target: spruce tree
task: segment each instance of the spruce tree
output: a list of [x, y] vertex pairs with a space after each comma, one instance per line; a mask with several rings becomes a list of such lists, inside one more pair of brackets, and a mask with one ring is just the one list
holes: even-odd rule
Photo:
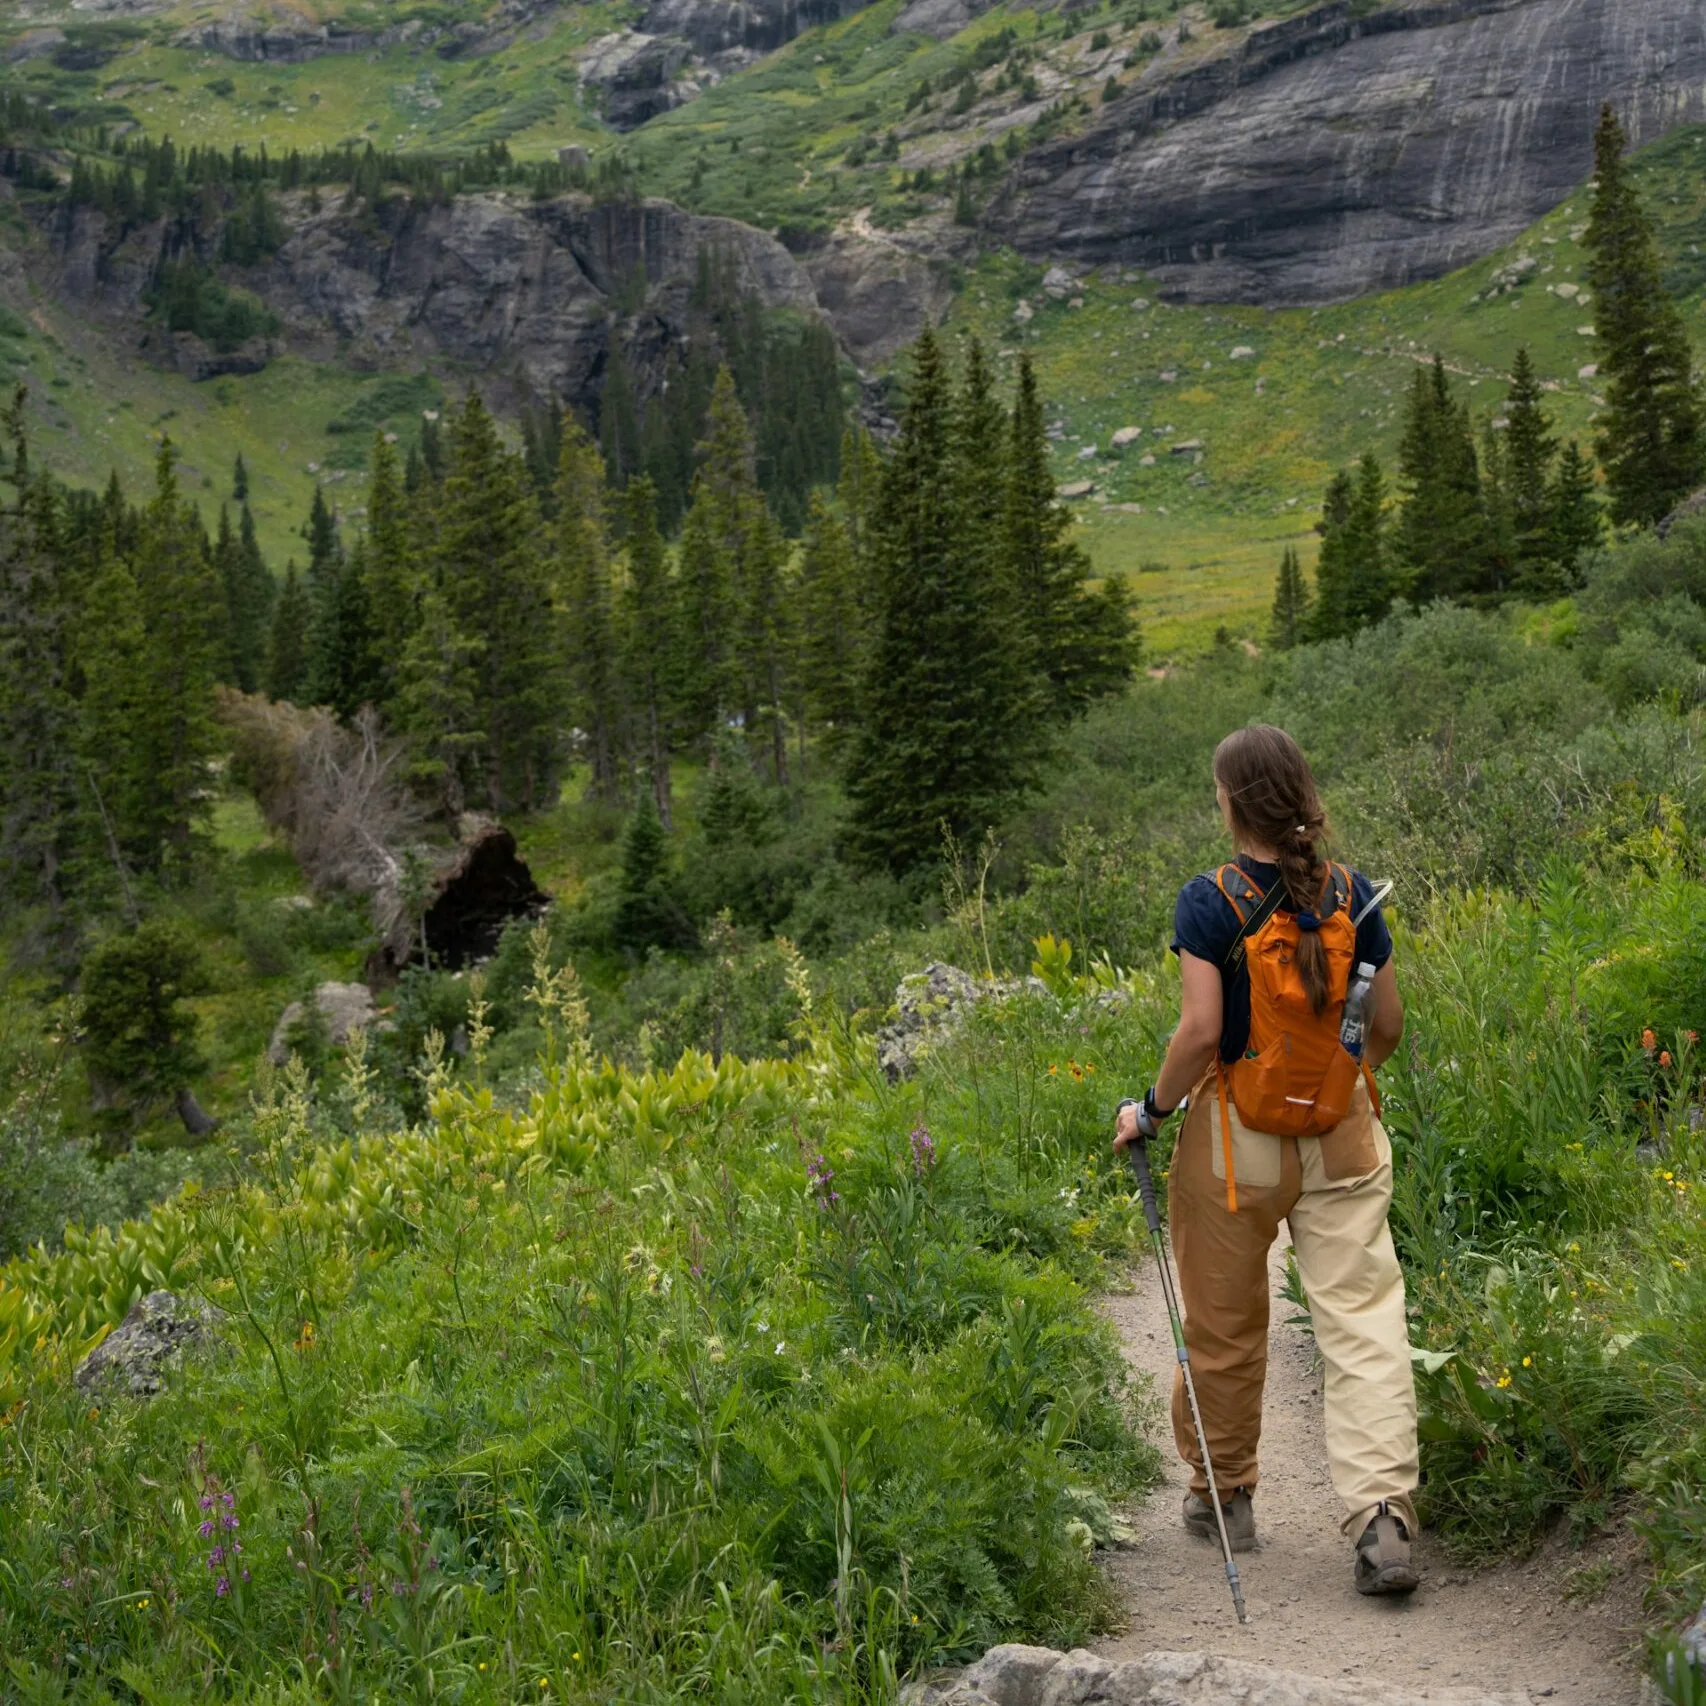
[[614, 323], [610, 329], [605, 376], [599, 402], [599, 439], [601, 451], [613, 485], [620, 489], [642, 465], [643, 443], [633, 373], [624, 344]]
[[329, 600], [315, 629], [315, 651], [311, 661], [309, 692], [314, 703], [328, 705], [343, 721], [351, 721], [363, 706], [381, 703], [386, 686], [370, 602], [366, 566], [366, 544], [360, 543], [353, 554], [336, 562], [327, 596]]
[[458, 629], [445, 596], [430, 588], [420, 598], [417, 623], [405, 642], [396, 673], [395, 720], [408, 745], [410, 776], [433, 796], [439, 808], [452, 823], [464, 812], [477, 755], [486, 741], [478, 720], [480, 642]]
[[6, 411], [3, 428], [8, 454], [0, 474], [11, 494], [0, 506], [0, 891], [16, 906], [46, 906], [50, 916], [61, 916], [72, 897], [80, 805], [88, 796], [77, 766], [77, 650], [86, 625], [79, 588], [63, 561], [57, 538], [59, 503], [50, 484], [31, 470], [24, 419], [24, 393], [20, 386]]
[[862, 619], [856, 561], [847, 529], [820, 492], [811, 494], [802, 556], [799, 597], [802, 634], [801, 671], [806, 708], [823, 730], [827, 746], [833, 753], [845, 746], [858, 720], [858, 697], [868, 636]]
[[1081, 713], [1094, 698], [1120, 688], [1130, 679], [1141, 648], [1123, 582], [1110, 578], [1099, 593], [1088, 590], [1089, 558], [1070, 537], [1074, 518], [1056, 500], [1043, 411], [1030, 358], [1022, 355], [1014, 406], [1005, 434], [1005, 455], [994, 465], [984, 461], [983, 452], [965, 462], [964, 479], [975, 491], [983, 478], [979, 465], [1001, 467], [1004, 474], [997, 548], [1003, 567], [1002, 579], [1017, 616], [1012, 643], [1036, 677], [1036, 704], [1041, 713], [1063, 721]]
[[[1466, 596], [1482, 587], [1485, 566], [1480, 473], [1466, 406], [1454, 399], [1441, 357], [1436, 354], [1431, 370], [1417, 370], [1409, 394], [1399, 452], [1401, 500], [1395, 544], [1403, 587], [1415, 602]], [[1318, 612], [1322, 602], [1318, 580]]]
[[232, 531], [228, 510], [222, 504], [214, 548], [214, 564], [224, 591], [226, 651], [224, 677], [246, 693], [258, 691], [264, 676], [274, 588], [258, 547], [251, 513], [246, 504], [242, 506], [240, 530]]
[[869, 577], [865, 570], [867, 549], [881, 476], [881, 458], [868, 430], [856, 424], [844, 432], [840, 452], [840, 473], [837, 485], [837, 496], [846, 525], [849, 545], [857, 568], [862, 608], [869, 615], [875, 607], [870, 593]]
[[363, 567], [368, 613], [380, 675], [388, 693], [394, 690], [401, 673], [403, 655], [418, 621], [422, 587], [409, 523], [410, 503], [396, 449], [376, 432], [371, 455]]
[[243, 456], [240, 451], [235, 458], [233, 472], [232, 499], [240, 504], [246, 503], [249, 495], [249, 476]]
[[1602, 543], [1604, 528], [1603, 509], [1596, 490], [1593, 466], [1573, 439], [1567, 442], [1559, 456], [1546, 501], [1549, 521], [1548, 562], [1555, 572], [1555, 579], [1537, 592], [1559, 593], [1580, 584], [1585, 558]]
[[1324, 494], [1322, 516], [1316, 527], [1322, 539], [1316, 567], [1315, 591], [1306, 629], [1308, 639], [1319, 641], [1337, 639], [1352, 633], [1357, 625], [1353, 610], [1355, 573], [1351, 519], [1355, 502], [1355, 486], [1349, 473], [1342, 470], [1333, 476]]
[[1012, 643], [1002, 564], [992, 554], [970, 549], [966, 518], [976, 507], [966, 489], [966, 465], [951, 447], [954, 406], [937, 339], [928, 330], [913, 347], [906, 408], [881, 481], [871, 550], [880, 614], [861, 693], [862, 721], [847, 770], [853, 849], [866, 860], [900, 872], [926, 865], [940, 854], [943, 826], [960, 838], [974, 837], [999, 820], [1034, 779], [1036, 742], [1022, 715], [1030, 700], [1029, 662]]
[[1665, 291], [1656, 238], [1624, 156], [1627, 139], [1610, 103], [1603, 106], [1594, 139], [1595, 171], [1591, 213], [1584, 239], [1606, 405], [1595, 443], [1606, 477], [1612, 519], [1619, 524], [1653, 525], [1706, 479], [1706, 441], [1689, 340], [1679, 312]]
[[1518, 583], [1525, 589], [1545, 584], [1550, 577], [1551, 528], [1548, 507], [1548, 491], [1557, 445], [1541, 400], [1543, 394], [1527, 348], [1521, 346], [1515, 355], [1505, 409], [1504, 464], [1505, 488], [1515, 540]]
[[300, 703], [308, 703], [305, 691], [308, 673], [309, 630], [313, 613], [293, 559], [288, 565], [272, 617], [265, 681], [266, 692], [272, 699]]
[[132, 871], [150, 867], [154, 859], [146, 753], [135, 743], [135, 733], [145, 712], [148, 670], [148, 645], [141, 593], [127, 564], [108, 559], [91, 583], [79, 632], [78, 665], [83, 684], [77, 735], [77, 760], [82, 804], [84, 853], [90, 869], [101, 873], [100, 886], [112, 892], [115, 880], [122, 889]]
[[1390, 557], [1386, 483], [1381, 465], [1372, 452], [1366, 452], [1360, 460], [1347, 523], [1345, 546], [1351, 568], [1347, 610], [1353, 627], [1369, 626], [1383, 619], [1391, 607], [1393, 578]]
[[682, 739], [695, 742], [711, 735], [727, 716], [737, 694], [733, 647], [735, 608], [728, 557], [715, 538], [710, 506], [696, 503], [688, 510], [677, 552], [678, 566], [674, 584], [674, 619], [670, 626], [676, 652], [670, 674], [671, 717]]
[[578, 423], [570, 417], [563, 422], [554, 490], [557, 598], [563, 613], [572, 713], [585, 738], [591, 797], [608, 803], [619, 798], [618, 745], [622, 721], [610, 579], [609, 546], [603, 501], [605, 468], [597, 448]]
[[436, 518], [433, 565], [458, 633], [479, 644], [476, 725], [483, 731], [478, 802], [494, 811], [536, 809], [555, 802], [563, 763], [568, 690], [559, 619], [551, 596], [551, 563], [540, 545], [537, 508], [522, 458], [506, 450], [480, 397], [472, 389], [453, 421]]
[[1283, 551], [1272, 608], [1270, 628], [1270, 645], [1276, 650], [1291, 650], [1306, 638], [1309, 630], [1310, 596], [1295, 547], [1287, 546]]
[[209, 814], [208, 767], [218, 744], [212, 716], [212, 693], [222, 628], [224, 602], [197, 511], [178, 491], [175, 447], [165, 440], [157, 458], [155, 495], [142, 511], [134, 571], [146, 628], [147, 650], [139, 717], [130, 745], [148, 780], [143, 829], [149, 867], [171, 863], [182, 869]]
[[1519, 543], [1506, 443], [1490, 421], [1483, 428], [1480, 456], [1482, 495], [1482, 552], [1483, 570], [1477, 594], [1495, 601], [1511, 590], [1519, 575]]
[[620, 673], [625, 684], [630, 728], [628, 743], [651, 791], [662, 826], [667, 830], [672, 824], [670, 664], [679, 652], [675, 636], [676, 604], [669, 578], [665, 545], [658, 526], [656, 490], [649, 476], [632, 479], [624, 496], [626, 572], [617, 597], [616, 624], [620, 650]]
[[691, 945], [692, 929], [676, 893], [669, 866], [668, 843], [650, 791], [642, 791], [629, 821], [624, 840], [617, 903], [613, 923], [617, 945], [642, 954], [649, 948], [676, 948]]

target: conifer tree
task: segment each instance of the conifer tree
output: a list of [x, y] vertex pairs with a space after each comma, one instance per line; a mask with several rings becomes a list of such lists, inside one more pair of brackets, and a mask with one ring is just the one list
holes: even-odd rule
[[445, 597], [434, 588], [421, 595], [417, 625], [406, 641], [398, 666], [394, 713], [398, 727], [408, 743], [410, 777], [432, 793], [440, 810], [453, 822], [465, 810], [475, 759], [486, 739], [478, 724], [479, 658], [482, 642], [459, 631]]
[[1351, 517], [1355, 501], [1355, 488], [1349, 472], [1342, 470], [1333, 476], [1324, 495], [1321, 519], [1316, 526], [1322, 541], [1316, 567], [1315, 592], [1308, 619], [1307, 638], [1318, 641], [1340, 638], [1352, 633], [1356, 626], [1353, 610], [1354, 561], [1352, 549]]
[[1679, 312], [1665, 291], [1654, 231], [1624, 157], [1626, 137], [1610, 103], [1603, 105], [1595, 135], [1595, 174], [1591, 213], [1584, 239], [1606, 405], [1595, 444], [1606, 478], [1612, 519], [1619, 524], [1653, 525], [1706, 479], [1706, 435], [1689, 340]]
[[631, 481], [624, 497], [627, 572], [617, 597], [617, 619], [621, 672], [626, 689], [630, 726], [629, 745], [651, 791], [662, 827], [667, 831], [672, 823], [670, 683], [670, 661], [679, 654], [675, 638], [676, 611], [664, 544], [658, 525], [656, 490], [649, 477], [642, 475]]
[[1561, 592], [1580, 584], [1584, 559], [1603, 542], [1604, 516], [1595, 485], [1593, 466], [1573, 438], [1564, 445], [1548, 490], [1549, 537], [1547, 559], [1556, 577], [1538, 593]]
[[869, 578], [865, 571], [866, 555], [881, 475], [881, 458], [869, 433], [864, 427], [856, 424], [844, 432], [840, 452], [840, 474], [837, 486], [837, 495], [846, 524], [849, 544], [857, 570], [862, 609], [869, 613], [873, 606], [869, 594]]
[[847, 771], [854, 849], [867, 860], [901, 872], [930, 863], [940, 852], [943, 824], [958, 837], [975, 836], [999, 819], [1034, 778], [1035, 744], [1021, 714], [1030, 700], [1030, 662], [1013, 646], [1000, 559], [968, 548], [966, 466], [950, 444], [954, 413], [949, 381], [935, 336], [927, 331], [913, 347], [908, 400], [894, 446], [884, 468], [874, 530], [872, 561], [880, 614], [861, 693], [862, 720]]
[[1290, 650], [1307, 638], [1309, 629], [1310, 595], [1295, 548], [1288, 546], [1283, 551], [1272, 608], [1270, 628], [1270, 645], [1276, 650]]
[[[1417, 603], [1441, 597], [1461, 597], [1481, 588], [1485, 566], [1480, 474], [1466, 406], [1453, 398], [1442, 358], [1436, 354], [1431, 370], [1416, 370], [1409, 395], [1399, 453], [1400, 481], [1403, 497], [1398, 520], [1396, 546], [1405, 589]], [[1318, 576], [1317, 610], [1324, 602]]]
[[142, 702], [148, 675], [148, 646], [141, 595], [134, 576], [124, 563], [108, 559], [91, 584], [80, 629], [78, 663], [83, 682], [77, 740], [86, 854], [92, 868], [104, 872], [106, 887], [132, 869], [151, 867], [154, 857], [145, 753], [133, 742], [145, 709]]
[[1476, 594], [1494, 602], [1512, 590], [1520, 574], [1519, 545], [1506, 442], [1489, 420], [1483, 428], [1479, 460], [1482, 484], [1482, 574]]
[[737, 694], [733, 656], [734, 602], [728, 558], [715, 537], [710, 506], [695, 503], [688, 511], [678, 549], [678, 567], [674, 585], [675, 617], [670, 630], [677, 650], [670, 678], [671, 718], [684, 741], [700, 740], [711, 734], [724, 720]]
[[563, 662], [560, 626], [551, 596], [551, 564], [538, 545], [537, 509], [522, 459], [503, 448], [492, 418], [472, 389], [454, 420], [436, 517], [435, 568], [457, 632], [479, 644], [476, 724], [485, 736], [480, 755], [480, 802], [490, 810], [533, 809], [554, 801], [560, 781], [568, 684]]
[[[1140, 648], [1123, 582], [1110, 578], [1098, 594], [1088, 590], [1089, 559], [1070, 536], [1074, 518], [1056, 500], [1043, 411], [1029, 357], [1022, 355], [1013, 412], [1006, 431], [999, 550], [1005, 586], [1017, 605], [1014, 644], [1038, 677], [1037, 709], [1062, 721], [1080, 714], [1094, 698], [1119, 688], [1130, 680]], [[964, 479], [975, 488], [984, 477], [978, 461], [968, 461]]]
[[856, 562], [848, 530], [820, 492], [811, 495], [801, 565], [800, 610], [802, 634], [801, 671], [806, 709], [824, 731], [826, 744], [833, 753], [844, 746], [858, 720], [858, 696], [868, 637], [862, 618]]
[[232, 492], [232, 499], [240, 504], [246, 503], [249, 495], [249, 481], [247, 468], [242, 455], [239, 451], [234, 461]]
[[24, 419], [24, 391], [17, 389], [1, 423], [9, 456], [0, 474], [11, 494], [0, 507], [0, 889], [15, 905], [48, 907], [51, 916], [61, 913], [72, 896], [79, 813], [87, 794], [77, 768], [75, 679], [80, 633], [87, 628], [78, 589], [57, 558], [57, 503], [49, 485], [31, 471]]
[[214, 549], [214, 564], [224, 591], [227, 650], [225, 677], [246, 693], [258, 691], [264, 675], [274, 589], [271, 578], [260, 555], [251, 512], [246, 504], [242, 506], [240, 531], [232, 531], [228, 510], [222, 505]]
[[1347, 522], [1345, 548], [1350, 567], [1347, 607], [1352, 628], [1370, 625], [1383, 619], [1389, 610], [1392, 596], [1392, 574], [1389, 556], [1385, 477], [1378, 459], [1369, 451], [1360, 459]]
[[265, 682], [267, 694], [273, 699], [305, 703], [308, 666], [308, 636], [313, 614], [293, 559], [288, 565], [272, 617]]
[[640, 469], [643, 450], [640, 422], [633, 373], [624, 344], [616, 327], [611, 325], [605, 378], [599, 404], [599, 439], [601, 451], [613, 485], [620, 489], [631, 475]]
[[309, 695], [314, 703], [327, 705], [342, 719], [349, 722], [363, 706], [380, 703], [384, 693], [384, 678], [368, 591], [365, 540], [350, 557], [338, 559], [327, 594], [329, 602], [315, 628], [315, 650], [310, 663]]
[[402, 658], [419, 618], [421, 588], [408, 518], [410, 506], [396, 449], [378, 432], [372, 445], [363, 564], [368, 611], [381, 678], [390, 692], [401, 674]]
[[1547, 580], [1551, 546], [1548, 492], [1557, 445], [1542, 405], [1542, 390], [1526, 347], [1519, 347], [1514, 360], [1505, 411], [1504, 462], [1505, 489], [1515, 541], [1518, 581], [1526, 588]]
[[218, 743], [212, 716], [212, 696], [223, 617], [223, 596], [211, 563], [206, 536], [195, 508], [180, 494], [175, 469], [176, 449], [165, 440], [157, 457], [155, 495], [142, 511], [135, 561], [135, 576], [148, 638], [142, 697], [130, 747], [148, 782], [141, 827], [149, 869], [170, 861], [182, 867], [209, 812], [208, 766]]
[[643, 954], [649, 947], [669, 948], [690, 945], [693, 931], [677, 896], [669, 868], [668, 843], [650, 791], [642, 791], [629, 821], [624, 840], [614, 931], [617, 945]]
[[562, 423], [558, 467], [554, 485], [557, 598], [562, 610], [573, 714], [586, 739], [590, 796], [611, 803], [619, 797], [618, 744], [622, 715], [618, 692], [608, 541], [603, 502], [605, 468], [596, 446], [572, 416]]

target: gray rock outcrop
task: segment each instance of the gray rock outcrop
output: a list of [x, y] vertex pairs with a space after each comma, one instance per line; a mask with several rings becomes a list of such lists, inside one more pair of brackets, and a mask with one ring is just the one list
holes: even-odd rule
[[895, 991], [894, 1018], [876, 1033], [878, 1061], [891, 1083], [913, 1075], [917, 1068], [919, 1056], [948, 1042], [962, 1030], [969, 1013], [979, 1002], [1011, 996], [1024, 988], [1040, 990], [1043, 986], [1037, 978], [980, 979], [959, 968], [942, 962], [932, 962], [923, 971], [905, 976]]
[[84, 1391], [106, 1386], [140, 1397], [158, 1393], [168, 1370], [192, 1348], [206, 1340], [221, 1314], [211, 1306], [160, 1289], [141, 1298], [132, 1306], [122, 1322], [81, 1362], [73, 1378]]
[[579, 63], [581, 85], [592, 93], [596, 105], [610, 126], [620, 131], [634, 130], [651, 118], [682, 103], [690, 89], [676, 84], [676, 77], [688, 58], [688, 48], [679, 40], [628, 30], [597, 38], [581, 55]]
[[1065, 1654], [1049, 1649], [1012, 1644], [995, 1647], [955, 1679], [911, 1687], [907, 1706], [1530, 1706], [1527, 1695], [1464, 1689], [1419, 1690], [1399, 1684], [1362, 1681], [1327, 1681], [1248, 1662], [1196, 1653], [1153, 1652], [1133, 1661], [1108, 1661], [1081, 1649]]
[[[283, 321], [277, 343], [303, 355], [378, 369], [445, 359], [480, 372], [500, 392], [558, 398], [595, 412], [610, 348], [612, 308], [643, 274], [645, 305], [632, 321], [629, 352], [642, 398], [661, 385], [667, 357], [684, 333], [696, 261], [706, 251], [732, 259], [736, 284], [767, 305], [813, 314], [818, 308], [811, 280], [784, 247], [769, 235], [733, 220], [690, 214], [665, 201], [603, 202], [573, 194], [542, 201], [492, 191], [432, 207], [399, 196], [367, 216], [329, 197], [318, 212], [301, 193], [276, 198], [291, 234], [270, 261], [229, 275], [265, 301]], [[147, 320], [144, 293], [173, 234], [164, 220], [120, 232], [98, 210], [74, 209], [52, 231], [54, 293], [122, 333], [134, 326], [139, 343], [173, 366], [191, 359]]]
[[[330, 981], [319, 984], [312, 995], [316, 1026], [322, 1027], [326, 1041], [334, 1048], [342, 1047], [354, 1029], [370, 1030], [377, 1015], [371, 990], [366, 984]], [[293, 1040], [308, 1017], [305, 1002], [295, 1000], [285, 1008], [276, 1025], [267, 1052], [268, 1058], [277, 1066], [284, 1065], [292, 1051]]]
[[1252, 30], [1236, 50], [1186, 66], [1168, 49], [1085, 131], [1030, 151], [986, 211], [985, 233], [1033, 255], [1144, 266], [1178, 298], [1293, 303], [1341, 299], [1449, 272], [1509, 240], [1571, 193], [1591, 170], [1591, 134], [1599, 102], [1611, 100], [1637, 144], [1706, 115], [1706, 9], [1692, 0], [1423, 0], [1366, 12], [1349, 0], [1338, 1]]

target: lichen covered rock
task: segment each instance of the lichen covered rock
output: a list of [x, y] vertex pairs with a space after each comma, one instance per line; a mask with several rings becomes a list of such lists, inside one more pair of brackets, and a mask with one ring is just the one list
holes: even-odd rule
[[77, 1385], [87, 1391], [106, 1386], [137, 1396], [149, 1396], [160, 1391], [166, 1373], [189, 1350], [206, 1340], [221, 1314], [210, 1305], [158, 1289], [135, 1302], [121, 1324], [80, 1363], [74, 1377]]

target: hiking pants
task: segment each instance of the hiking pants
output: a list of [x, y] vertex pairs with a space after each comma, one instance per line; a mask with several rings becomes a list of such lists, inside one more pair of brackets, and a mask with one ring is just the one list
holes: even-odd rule
[[[1231, 1141], [1222, 1130], [1222, 1098], [1212, 1070], [1193, 1092], [1169, 1175], [1169, 1212], [1193, 1375], [1221, 1498], [1237, 1487], [1256, 1489], [1270, 1310], [1269, 1248], [1286, 1219], [1324, 1366], [1326, 1443], [1332, 1480], [1345, 1510], [1344, 1531], [1358, 1535], [1380, 1501], [1386, 1501], [1414, 1535], [1417, 1530], [1412, 1496], [1419, 1479], [1416, 1411], [1402, 1277], [1387, 1221], [1392, 1188], [1391, 1146], [1362, 1085], [1345, 1119], [1324, 1137], [1282, 1138], [1244, 1128], [1228, 1095], [1224, 1102]], [[1192, 1471], [1192, 1490], [1207, 1498], [1207, 1483], [1180, 1373], [1175, 1375], [1172, 1416], [1177, 1449]]]

